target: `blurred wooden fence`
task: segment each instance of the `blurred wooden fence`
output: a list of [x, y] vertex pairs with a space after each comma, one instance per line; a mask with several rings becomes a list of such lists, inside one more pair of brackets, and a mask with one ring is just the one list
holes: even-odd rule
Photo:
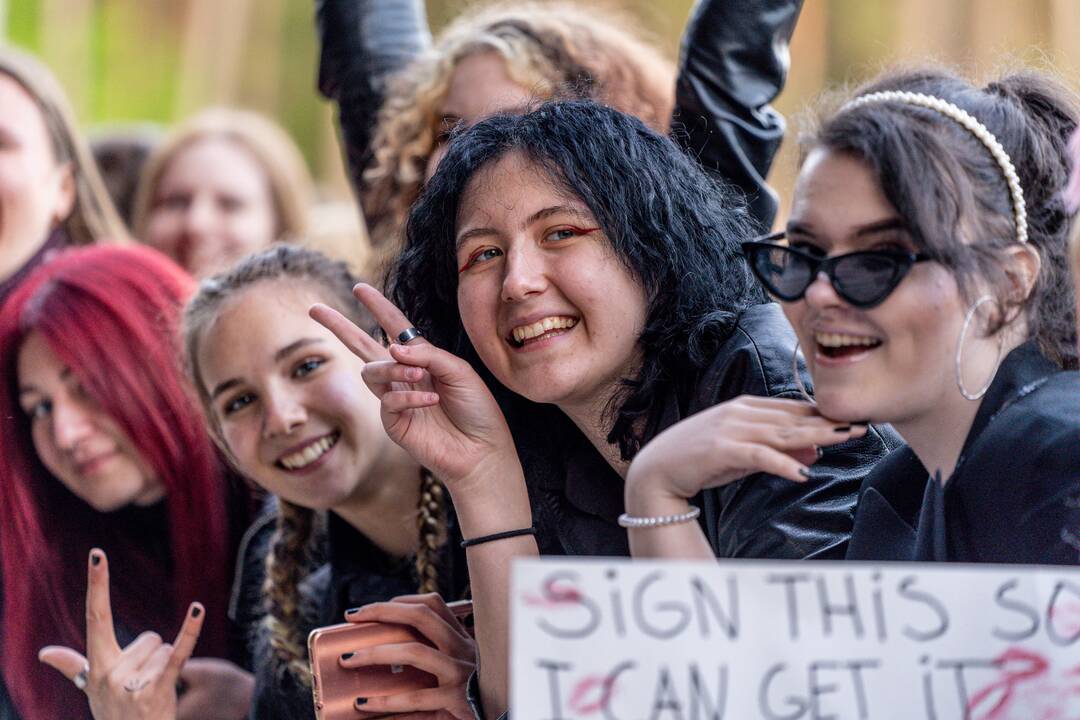
[[[55, 70], [69, 90], [81, 118], [90, 125], [147, 120], [166, 124], [209, 104], [236, 103], [274, 115], [295, 136], [323, 185], [343, 192], [345, 187], [330, 109], [315, 93], [316, 47], [313, 25], [314, 0], [0, 0], [0, 37], [39, 53]], [[968, 67], [977, 73], [991, 70], [1008, 58], [1041, 64], [1051, 63], [1072, 80], [1080, 70], [1080, 0], [807, 0], [792, 48], [790, 85], [777, 104], [791, 118], [824, 88], [837, 82], [856, 81], [890, 63], [931, 58]], [[622, 0], [673, 56], [692, 0]], [[787, 197], [795, 165], [790, 141], [774, 169], [773, 183]], [[427, 0], [433, 26], [441, 26], [466, 3], [461, 0]]]

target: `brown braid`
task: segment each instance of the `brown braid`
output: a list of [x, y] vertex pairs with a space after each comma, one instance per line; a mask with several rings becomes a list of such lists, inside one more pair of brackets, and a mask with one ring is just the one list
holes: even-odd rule
[[421, 471], [421, 490], [418, 508], [417, 523], [419, 534], [419, 544], [415, 559], [415, 565], [419, 581], [419, 593], [438, 592], [438, 551], [447, 540], [446, 521], [446, 493], [442, 483], [435, 478], [428, 469], [424, 468]]
[[268, 612], [265, 622], [270, 632], [270, 645], [279, 667], [291, 673], [304, 686], [312, 685], [305, 637], [301, 629], [299, 583], [307, 576], [311, 565], [310, 549], [315, 526], [315, 511], [279, 499], [277, 525], [266, 560], [266, 574], [264, 592], [268, 600]]

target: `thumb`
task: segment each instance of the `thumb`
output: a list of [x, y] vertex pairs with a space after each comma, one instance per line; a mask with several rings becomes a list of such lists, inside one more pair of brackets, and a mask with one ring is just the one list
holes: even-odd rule
[[61, 646], [46, 646], [39, 651], [38, 656], [39, 661], [54, 668], [70, 680], [74, 680], [75, 676], [89, 667], [85, 656], [70, 648]]

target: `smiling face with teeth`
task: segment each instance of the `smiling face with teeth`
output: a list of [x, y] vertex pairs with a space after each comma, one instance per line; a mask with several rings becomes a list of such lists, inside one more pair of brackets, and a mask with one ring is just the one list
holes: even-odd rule
[[[924, 417], [946, 417], [952, 414], [946, 406], [969, 404], [958, 392], [955, 376], [955, 350], [967, 307], [953, 273], [937, 262], [918, 263], [881, 304], [867, 310], [855, 308], [838, 297], [825, 274], [819, 274], [800, 301], [781, 304], [796, 331], [814, 380], [816, 400], [823, 413], [836, 420], [889, 422], [899, 426]], [[869, 166], [852, 156], [817, 148], [808, 155], [798, 178], [786, 236], [791, 244], [832, 256], [861, 250], [899, 248], [909, 252], [916, 250], [895, 207], [887, 200]], [[968, 387], [979, 387], [993, 370], [998, 348], [996, 339], [981, 338], [971, 331], [964, 347], [964, 365]]]
[[327, 330], [307, 316], [307, 308], [316, 302], [332, 302], [327, 294], [292, 280], [267, 280], [256, 283], [228, 299], [199, 342], [198, 377], [211, 398], [211, 413], [221, 441], [236, 461], [239, 470], [267, 490], [295, 504], [316, 509], [336, 509], [361, 500], [374, 490], [363, 482], [392, 447], [380, 421], [378, 401], [365, 386], [360, 375], [363, 363]]
[[508, 388], [536, 402], [553, 403], [564, 409], [591, 406], [607, 397], [620, 379], [632, 373], [637, 363], [637, 345], [646, 314], [646, 298], [639, 283], [613, 253], [610, 244], [585, 204], [555, 184], [546, 171], [529, 163], [519, 153], [510, 153], [473, 176], [462, 199], [457, 223], [458, 303], [464, 328], [485, 366]]

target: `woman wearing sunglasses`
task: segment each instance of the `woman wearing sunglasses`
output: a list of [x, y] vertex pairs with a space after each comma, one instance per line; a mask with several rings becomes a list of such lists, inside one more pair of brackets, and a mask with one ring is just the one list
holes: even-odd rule
[[[847, 558], [1074, 564], [1080, 559], [1080, 375], [1062, 370], [1076, 368], [1073, 290], [1067, 263], [1068, 214], [1061, 193], [1069, 177], [1066, 143], [1077, 122], [1076, 99], [1047, 76], [1031, 72], [1010, 76], [981, 89], [950, 73], [932, 70], [889, 75], [869, 85], [822, 123], [808, 140], [786, 231], [742, 246], [756, 276], [780, 302], [798, 337], [814, 381], [817, 412], [834, 420], [891, 423], [908, 443], [877, 465], [864, 483]], [[686, 499], [745, 470], [743, 462], [789, 465], [788, 477], [797, 481], [796, 455], [783, 443], [785, 418], [746, 407], [715, 407], [671, 428], [638, 454], [627, 477], [627, 510], [641, 516], [666, 516], [687, 510]], [[692, 524], [631, 530], [631, 546], [637, 554], [682, 555], [705, 542]], [[741, 442], [743, 453], [717, 452]]]

